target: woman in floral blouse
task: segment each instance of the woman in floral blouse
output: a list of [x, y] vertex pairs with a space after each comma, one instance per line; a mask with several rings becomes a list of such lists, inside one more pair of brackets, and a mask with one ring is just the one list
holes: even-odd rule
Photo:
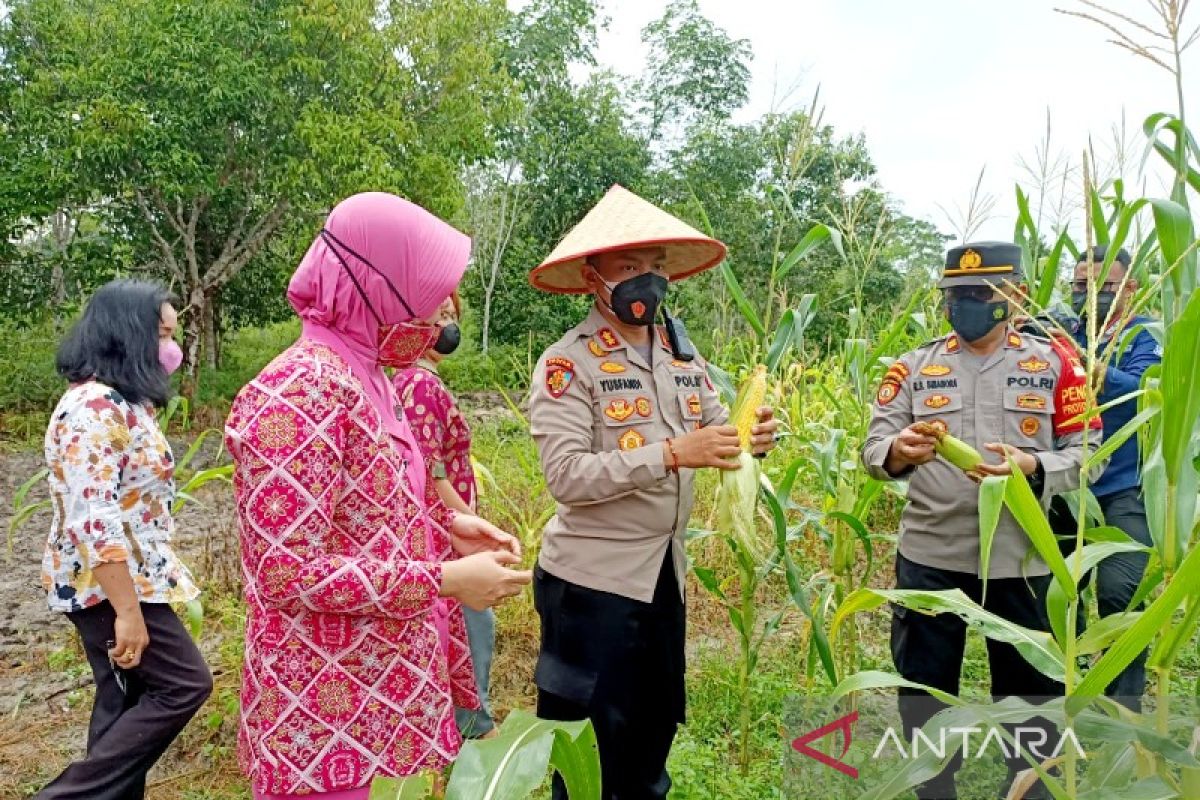
[[172, 449], [156, 422], [155, 409], [165, 404], [169, 394], [168, 375], [179, 367], [183, 355], [173, 338], [178, 320], [165, 290], [153, 283], [115, 281], [99, 289], [58, 351], [57, 369], [71, 384], [53, 412], [44, 443], [54, 515], [43, 561], [43, 584], [52, 610], [63, 612], [77, 629], [94, 675], [96, 690], [85, 757], [71, 765], [36, 797], [44, 799], [119, 800], [143, 797], [147, 772], [210, 695], [213, 680], [203, 658], [169, 603], [195, 599], [199, 590], [169, 544], [174, 528], [171, 507], [175, 494]]
[[[235, 487], [247, 605], [239, 753], [257, 800], [319, 795], [325, 800], [364, 799], [375, 775], [402, 776], [447, 765], [461, 746], [452, 708], [477, 706], [459, 602], [481, 610], [519, 592], [532, 575], [507, 568], [519, 562], [518, 541], [477, 517], [448, 510], [439, 500], [418, 445], [398, 409], [398, 399], [382, 368], [412, 362], [438, 335], [437, 328], [422, 322], [452, 292], [467, 266], [470, 239], [420, 207], [391, 194], [365, 192], [335, 206], [289, 283], [288, 300], [304, 322], [301, 338], [263, 370], [234, 400], [225, 436], [236, 465]], [[439, 617], [440, 598], [452, 599], [446, 618]], [[404, 352], [416, 331], [415, 350]]]
[[[435, 344], [423, 353], [415, 365], [395, 371], [393, 381], [410, 427], [430, 462], [439, 497], [449, 507], [467, 513], [474, 513], [476, 506], [476, 482], [470, 459], [471, 433], [451, 394], [438, 375], [437, 364], [457, 348], [460, 338], [458, 323], [461, 315], [460, 299], [457, 290], [444, 302], [429, 322], [439, 326], [440, 332]], [[456, 719], [463, 736], [487, 738], [495, 729], [488, 702], [489, 675], [495, 646], [495, 616], [491, 608], [480, 611], [464, 609], [465, 620], [476, 685], [481, 705], [479, 709], [456, 709]]]

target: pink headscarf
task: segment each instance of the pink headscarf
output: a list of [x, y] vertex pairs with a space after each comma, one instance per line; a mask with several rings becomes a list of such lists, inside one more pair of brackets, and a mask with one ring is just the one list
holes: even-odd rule
[[[356, 376], [360, 379], [389, 432], [407, 447], [409, 483], [417, 497], [423, 497], [425, 472], [420, 449], [398, 409], [394, 389], [376, 360], [378, 327], [428, 317], [460, 282], [469, 258], [471, 239], [418, 205], [389, 193], [369, 192], [351, 196], [335, 206], [324, 226], [336, 241], [332, 242], [318, 234], [297, 268], [288, 286], [288, 300], [304, 323], [304, 335], [329, 346], [345, 358]], [[371, 305], [368, 309], [346, 269], [350, 269]], [[388, 280], [412, 310], [411, 315], [380, 274]], [[369, 261], [374, 270], [359, 258]]]

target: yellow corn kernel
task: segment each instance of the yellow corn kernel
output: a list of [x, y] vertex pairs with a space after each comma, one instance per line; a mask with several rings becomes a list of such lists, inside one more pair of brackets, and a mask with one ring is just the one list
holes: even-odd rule
[[756, 366], [750, 376], [745, 380], [740, 388], [732, 410], [731, 423], [736, 426], [742, 450], [748, 453], [751, 449], [751, 430], [757, 422], [757, 409], [762, 405], [766, 395], [767, 384], [766, 377], [766, 367], [760, 364]]

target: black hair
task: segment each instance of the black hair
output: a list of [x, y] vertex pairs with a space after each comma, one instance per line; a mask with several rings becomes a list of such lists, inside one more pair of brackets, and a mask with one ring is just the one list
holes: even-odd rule
[[[1091, 248], [1091, 257], [1089, 260], [1089, 250], [1085, 247], [1080, 253], [1077, 263], [1084, 263], [1090, 261], [1094, 263], [1100, 264], [1104, 262], [1108, 253], [1108, 245], [1098, 244]], [[1124, 268], [1128, 269], [1131, 264], [1131, 256], [1125, 248], [1119, 248], [1113, 263], [1120, 263]]]
[[152, 282], [121, 279], [109, 282], [96, 291], [88, 302], [82, 315], [59, 346], [56, 359], [57, 372], [73, 384], [93, 379], [114, 389], [129, 403], [137, 404], [149, 401], [159, 407], [165, 406], [171, 393], [168, 375], [159, 362], [159, 330], [162, 307], [173, 298], [162, 285]]

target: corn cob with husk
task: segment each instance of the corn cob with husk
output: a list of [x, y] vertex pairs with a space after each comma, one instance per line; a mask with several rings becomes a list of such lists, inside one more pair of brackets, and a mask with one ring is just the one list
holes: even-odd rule
[[984, 461], [980, 453], [968, 444], [950, 434], [943, 428], [931, 423], [922, 422], [912, 425], [913, 430], [923, 435], [929, 436], [935, 439], [934, 449], [937, 454], [956, 467], [967, 473], [974, 473]]
[[757, 420], [757, 409], [763, 404], [767, 387], [765, 366], [758, 364], [740, 388], [731, 412], [730, 423], [737, 428], [741, 450], [737, 457], [741, 467], [736, 470], [722, 470], [720, 478], [720, 492], [718, 506], [718, 523], [722, 531], [732, 536], [745, 551], [756, 559], [761, 558], [756, 535], [755, 516], [759, 484], [759, 463], [751, 454], [751, 431]]

